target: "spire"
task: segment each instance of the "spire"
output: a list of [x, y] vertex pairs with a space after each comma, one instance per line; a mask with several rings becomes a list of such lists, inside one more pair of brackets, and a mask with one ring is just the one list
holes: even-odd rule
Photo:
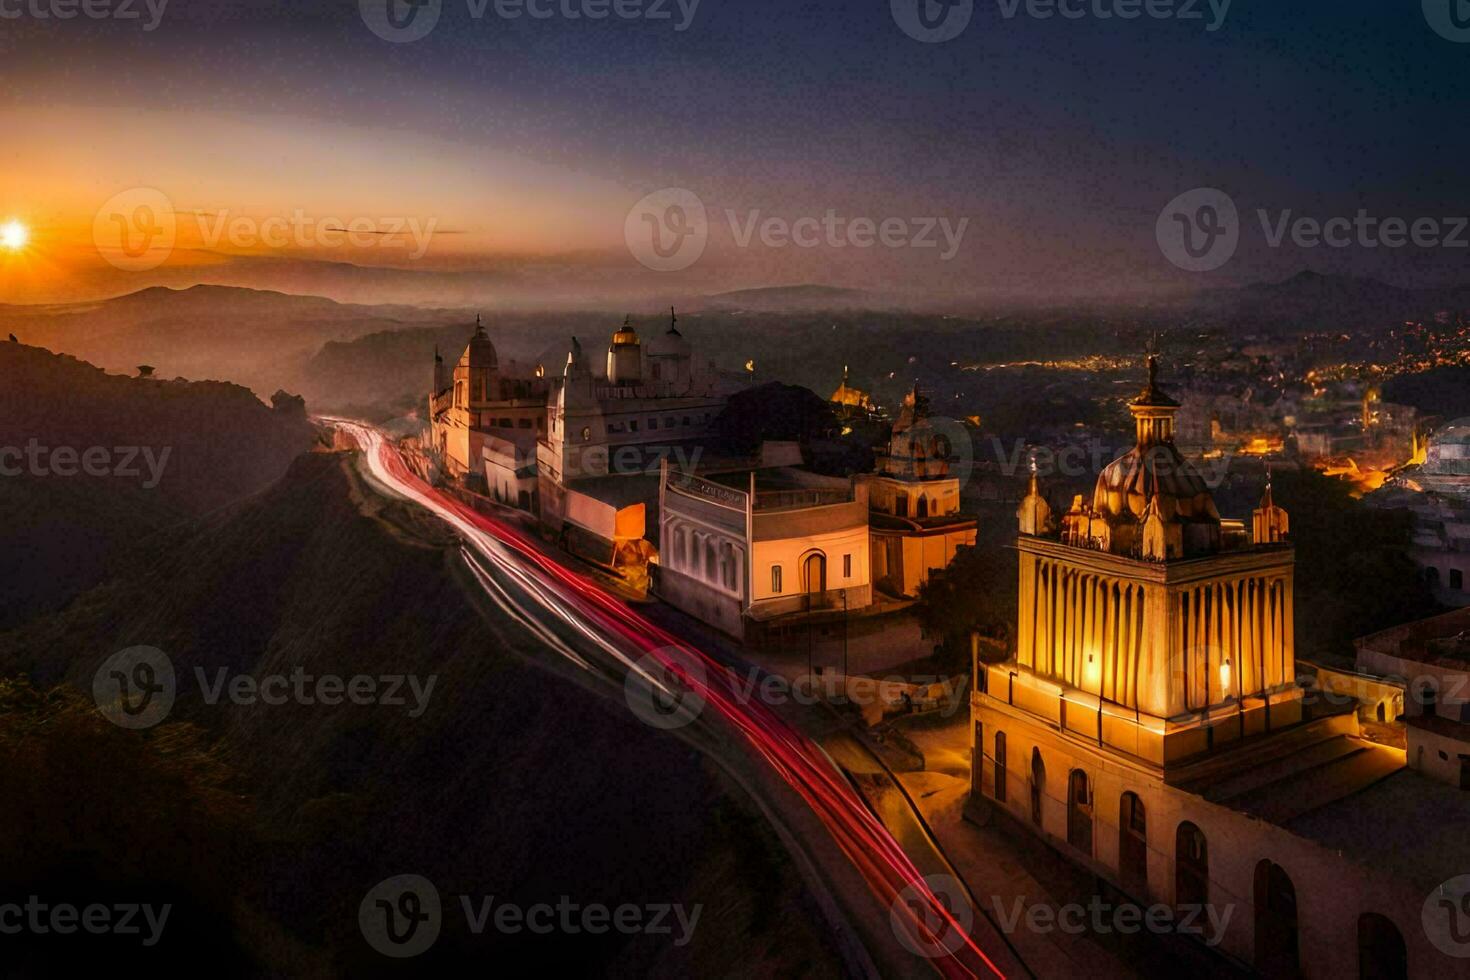
[[681, 336], [680, 332], [677, 328], [678, 319], [674, 307], [670, 306], [670, 326], [667, 333], [676, 336]]
[[477, 312], [475, 321], [476, 330], [474, 335], [476, 339], [484, 339], [486, 335], [483, 325], [481, 315]]
[[1252, 513], [1252, 542], [1257, 545], [1278, 543], [1284, 541], [1289, 532], [1289, 517], [1286, 510], [1274, 504], [1270, 468], [1267, 464], [1267, 477], [1260, 506]]
[[1040, 492], [1035, 458], [1034, 453], [1030, 461], [1030, 473], [1027, 493], [1017, 510], [1019, 529], [1022, 534], [1037, 536], [1046, 534], [1050, 531], [1051, 519], [1051, 509]]

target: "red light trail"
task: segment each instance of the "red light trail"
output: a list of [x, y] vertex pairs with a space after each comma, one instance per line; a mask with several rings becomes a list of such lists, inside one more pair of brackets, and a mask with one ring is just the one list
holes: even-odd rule
[[[462, 532], [475, 551], [515, 579], [536, 601], [672, 697], [684, 693], [667, 691], [672, 677], [739, 732], [751, 748], [803, 798], [876, 895], [905, 926], [920, 946], [935, 951], [930, 961], [946, 977], [1005, 976], [929, 886], [916, 865], [820, 748], [766, 705], [742, 696], [739, 679], [729, 668], [643, 617], [590, 579], [554, 561], [517, 527], [478, 511], [429, 485], [409, 468], [398, 451], [373, 428], [344, 419], [326, 419], [360, 444], [372, 474], [389, 488], [435, 513]], [[515, 610], [511, 597], [471, 562], [472, 571], [496, 603], [585, 670], [592, 667], [546, 629]], [[638, 652], [635, 656], [597, 631], [611, 635]], [[645, 666], [651, 658], [664, 676], [650, 676]]]

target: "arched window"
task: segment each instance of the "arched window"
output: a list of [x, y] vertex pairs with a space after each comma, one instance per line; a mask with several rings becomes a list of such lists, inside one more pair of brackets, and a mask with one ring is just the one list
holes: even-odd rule
[[1297, 899], [1293, 883], [1283, 868], [1267, 859], [1262, 859], [1256, 866], [1254, 878], [1255, 936], [1255, 965], [1261, 976], [1267, 978], [1294, 978], [1300, 976]]
[[672, 555], [675, 560], [676, 567], [687, 567], [687, 535], [684, 527], [680, 527], [675, 530], [673, 544]]
[[1186, 821], [1179, 824], [1176, 834], [1175, 861], [1175, 905], [1182, 907], [1201, 907], [1209, 902], [1209, 874], [1207, 841], [1201, 830], [1191, 822]]
[[1073, 769], [1069, 775], [1068, 786], [1068, 817], [1067, 834], [1069, 844], [1088, 856], [1092, 856], [1093, 814], [1093, 804], [1088, 778], [1082, 769]]
[[706, 539], [704, 546], [704, 566], [703, 575], [707, 582], [718, 582], [719, 571], [717, 566], [716, 549], [712, 540]]
[[924, 518], [928, 516], [928, 498], [922, 493], [917, 497], [915, 516], [918, 518]]
[[1416, 699], [1419, 706], [1419, 713], [1427, 716], [1436, 714], [1437, 694], [1437, 682], [1431, 678], [1426, 678], [1416, 689]]
[[1030, 787], [1031, 801], [1031, 814], [1033, 823], [1039, 827], [1043, 826], [1043, 809], [1045, 774], [1045, 769], [1041, 754], [1038, 747], [1033, 747], [1031, 762], [1031, 783]]
[[1119, 875], [1125, 887], [1138, 897], [1147, 897], [1147, 840], [1146, 811], [1142, 801], [1134, 792], [1126, 792], [1121, 796], [1119, 822]]
[[995, 800], [1002, 803], [1006, 802], [1007, 777], [1006, 736], [1004, 732], [996, 731], [994, 738], [994, 784], [993, 791]]
[[[1377, 913], [1365, 913], [1359, 917], [1357, 928], [1358, 958], [1359, 965], [1358, 974], [1360, 980], [1408, 980], [1406, 944], [1401, 933], [1391, 920]], [[1458, 910], [1452, 910], [1452, 914], [1458, 915]]]

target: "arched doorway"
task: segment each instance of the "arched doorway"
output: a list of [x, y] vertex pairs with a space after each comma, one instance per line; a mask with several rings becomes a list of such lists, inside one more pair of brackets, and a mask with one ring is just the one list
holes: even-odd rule
[[1293, 883], [1283, 868], [1271, 861], [1263, 859], [1256, 866], [1254, 878], [1255, 932], [1255, 965], [1261, 976], [1268, 978], [1294, 978], [1300, 976], [1297, 900]]
[[1067, 834], [1069, 844], [1090, 857], [1092, 853], [1093, 819], [1093, 803], [1088, 778], [1084, 770], [1076, 769], [1069, 774], [1068, 787], [1068, 825]]
[[1033, 823], [1039, 827], [1043, 826], [1043, 807], [1045, 776], [1045, 768], [1039, 748], [1033, 747], [1031, 762], [1031, 814]]
[[814, 552], [806, 557], [803, 562], [803, 587], [805, 592], [816, 595], [826, 592], [826, 556], [820, 552]]
[[922, 492], [917, 499], [915, 516], [918, 518], [924, 518], [928, 516], [928, 499]]
[[1385, 916], [1375, 913], [1365, 913], [1359, 917], [1357, 928], [1359, 975], [1360, 980], [1407, 980], [1407, 955], [1405, 942], [1402, 935], [1394, 923]]
[[1202, 907], [1209, 901], [1209, 874], [1207, 841], [1201, 830], [1191, 822], [1186, 821], [1179, 824], [1176, 833], [1175, 862], [1175, 905], [1181, 907]]
[[1147, 841], [1145, 808], [1140, 798], [1133, 792], [1126, 792], [1121, 796], [1119, 823], [1119, 875], [1125, 887], [1138, 897], [1147, 897]]

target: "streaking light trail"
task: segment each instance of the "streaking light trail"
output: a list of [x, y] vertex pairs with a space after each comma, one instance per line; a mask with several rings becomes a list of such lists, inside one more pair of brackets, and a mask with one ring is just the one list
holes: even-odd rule
[[594, 670], [592, 665], [542, 624], [524, 612], [511, 594], [488, 574], [486, 562], [525, 590], [526, 595], [629, 670], [637, 672], [674, 699], [691, 692], [738, 732], [750, 748], [802, 797], [877, 896], [935, 956], [928, 961], [948, 977], [1005, 977], [929, 885], [903, 849], [817, 745], [764, 704], [742, 697], [739, 678], [727, 667], [641, 616], [588, 578], [554, 561], [518, 528], [478, 511], [430, 486], [409, 468], [397, 450], [374, 428], [346, 419], [323, 419], [353, 438], [363, 450], [371, 474], [393, 491], [433, 512], [460, 532], [466, 543], [471, 572], [493, 602], [553, 649], [584, 670]]

